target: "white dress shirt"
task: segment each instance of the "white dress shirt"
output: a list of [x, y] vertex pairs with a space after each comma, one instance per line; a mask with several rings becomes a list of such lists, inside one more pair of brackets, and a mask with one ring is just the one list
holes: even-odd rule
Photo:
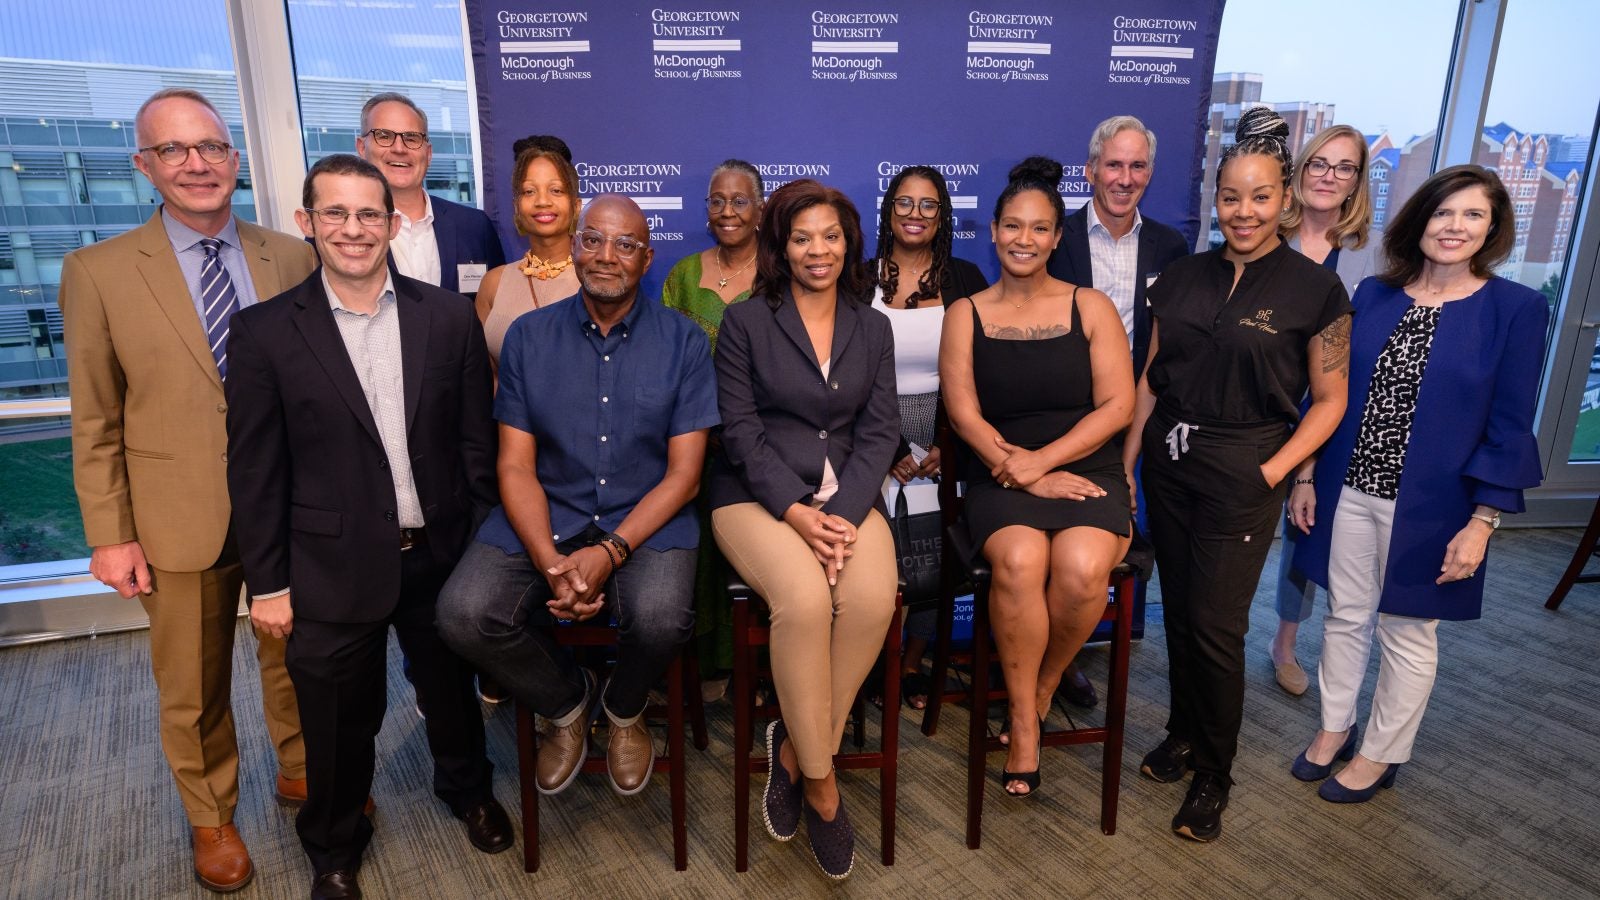
[[1094, 287], [1109, 296], [1116, 306], [1131, 344], [1134, 331], [1134, 304], [1136, 280], [1140, 275], [1138, 271], [1138, 246], [1143, 219], [1135, 208], [1134, 223], [1129, 232], [1119, 239], [1113, 237], [1097, 216], [1092, 199], [1087, 206], [1088, 239]]
[[434, 213], [430, 195], [425, 193], [425, 213], [420, 219], [412, 220], [403, 213], [399, 213], [401, 225], [398, 235], [390, 242], [390, 250], [394, 255], [396, 265], [401, 274], [437, 286], [441, 285], [441, 260], [434, 228]]

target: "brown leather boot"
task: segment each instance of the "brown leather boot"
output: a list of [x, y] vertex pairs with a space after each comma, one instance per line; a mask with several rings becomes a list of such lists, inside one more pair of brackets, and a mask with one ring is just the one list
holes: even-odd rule
[[248, 851], [235, 826], [231, 823], [218, 827], [192, 827], [195, 877], [200, 884], [211, 891], [223, 893], [239, 890], [250, 882], [254, 874], [253, 864]]

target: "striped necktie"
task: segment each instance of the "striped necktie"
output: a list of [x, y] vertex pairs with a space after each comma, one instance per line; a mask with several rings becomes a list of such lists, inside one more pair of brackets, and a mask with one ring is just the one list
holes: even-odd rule
[[232, 281], [220, 258], [221, 240], [206, 238], [199, 241], [206, 255], [201, 270], [201, 296], [208, 342], [222, 380], [226, 379], [227, 342], [231, 317], [239, 308], [237, 295]]

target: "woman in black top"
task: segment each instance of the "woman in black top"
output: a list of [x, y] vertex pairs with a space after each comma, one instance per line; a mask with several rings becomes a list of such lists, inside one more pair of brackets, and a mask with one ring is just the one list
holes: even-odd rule
[[[1143, 759], [1142, 772], [1157, 781], [1176, 782], [1191, 768], [1196, 776], [1171, 827], [1182, 836], [1206, 842], [1220, 834], [1242, 715], [1244, 647], [1250, 605], [1272, 538], [1288, 475], [1330, 435], [1345, 411], [1351, 306], [1337, 275], [1289, 248], [1277, 234], [1292, 168], [1285, 143], [1289, 127], [1275, 112], [1258, 106], [1240, 118], [1237, 140], [1219, 162], [1216, 210], [1227, 245], [1171, 263], [1147, 292], [1156, 324], [1123, 460], [1130, 475], [1141, 448], [1149, 448], [1143, 467], [1144, 488], [1160, 580], [1169, 662], [1171, 705], [1166, 739]], [[1297, 407], [1309, 386], [1312, 402], [1302, 418]]]
[[1064, 672], [1105, 611], [1108, 574], [1128, 550], [1131, 509], [1113, 437], [1129, 423], [1133, 404], [1132, 368], [1121, 318], [1105, 293], [1061, 282], [1047, 274], [1046, 261], [1060, 239], [1065, 210], [1057, 188], [1063, 168], [1052, 160], [1034, 156], [1015, 167], [997, 203], [992, 233], [1003, 271], [998, 284], [951, 304], [940, 347], [940, 374], [951, 424], [971, 451], [964, 454], [965, 513], [973, 542], [992, 566], [991, 615], [1009, 701], [1010, 742], [1001, 784], [1013, 796], [1031, 795], [1039, 786], [1040, 724]]

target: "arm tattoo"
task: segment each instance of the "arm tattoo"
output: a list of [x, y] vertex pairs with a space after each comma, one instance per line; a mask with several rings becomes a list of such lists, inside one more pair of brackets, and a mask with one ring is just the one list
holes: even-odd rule
[[1352, 315], [1346, 314], [1339, 317], [1331, 323], [1321, 332], [1322, 344], [1322, 370], [1324, 374], [1341, 371], [1348, 375], [1349, 364]]
[[993, 339], [1012, 340], [1042, 340], [1061, 336], [1069, 333], [1069, 326], [1062, 324], [1036, 325], [1024, 327], [991, 325], [985, 324], [984, 329], [985, 335]]

